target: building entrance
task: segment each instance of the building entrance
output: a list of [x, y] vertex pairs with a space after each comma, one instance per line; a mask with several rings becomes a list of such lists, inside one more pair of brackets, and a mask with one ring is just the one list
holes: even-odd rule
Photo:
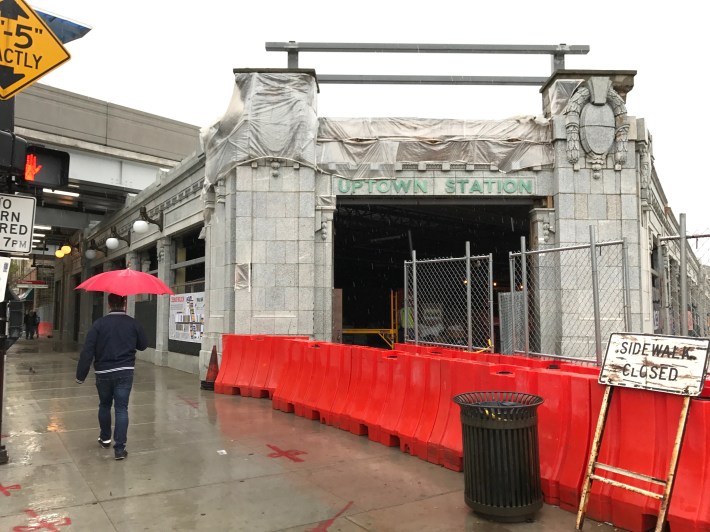
[[[470, 255], [493, 254], [494, 291], [509, 291], [509, 251], [519, 251], [521, 237], [529, 237], [529, 213], [533, 204], [529, 201], [451, 202], [449, 198], [430, 198], [418, 201], [397, 199], [338, 197], [334, 220], [334, 287], [342, 298], [342, 326], [343, 330], [389, 328], [391, 324], [391, 291], [397, 292], [397, 305], [401, 307], [404, 284], [404, 262], [412, 259], [412, 251], [416, 251], [417, 260], [450, 257], [462, 257], [465, 253], [465, 242], [470, 242]], [[346, 335], [342, 336], [345, 343], [383, 347], [386, 343], [376, 334]]]

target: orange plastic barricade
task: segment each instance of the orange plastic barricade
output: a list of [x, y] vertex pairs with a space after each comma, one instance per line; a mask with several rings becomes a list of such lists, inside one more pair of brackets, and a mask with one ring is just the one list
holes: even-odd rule
[[[619, 467], [628, 470], [662, 479], [666, 478], [675, 437], [675, 430], [678, 424], [683, 398], [677, 395], [646, 391], [621, 389], [614, 393], [620, 398], [621, 417], [623, 421], [619, 453]], [[655, 527], [660, 507], [660, 502], [649, 497], [619, 488], [612, 488], [612, 522], [615, 526], [638, 532]], [[632, 483], [650, 491], [661, 493], [663, 488], [647, 482], [631, 481], [625, 477], [621, 477], [622, 481]], [[647, 434], [648, 438], [638, 438], [642, 434]], [[601, 458], [602, 463], [610, 464]]]
[[[345, 414], [346, 420], [344, 428], [354, 434], [361, 435], [367, 435], [367, 424], [372, 422], [367, 417], [377, 378], [377, 359], [381, 357], [382, 350], [368, 347], [353, 346], [352, 350], [353, 358], [353, 363], [359, 363], [360, 370], [359, 375], [359, 384], [356, 388], [350, 387], [353, 392], [352, 400], [349, 404]], [[373, 402], [372, 409], [375, 407]]]
[[[545, 400], [538, 409], [538, 432], [541, 484], [545, 504], [560, 505], [560, 477], [563, 466], [575, 469], [578, 475], [574, 483], [575, 489], [581, 483], [586, 461], [584, 457], [588, 455], [588, 441], [590, 422], [589, 416], [581, 416], [582, 424], [575, 426], [574, 421], [580, 418], [574, 416], [574, 411], [589, 411], [589, 384], [580, 379], [574, 379], [575, 375], [557, 370], [539, 370], [531, 370], [539, 375], [536, 394]], [[576, 460], [572, 460], [568, 453], [573, 446], [577, 452]], [[574, 389], [577, 394], [573, 396], [573, 382], [581, 384]]]
[[233, 395], [240, 393], [235, 384], [242, 358], [243, 342], [248, 337], [243, 335], [226, 334], [222, 336], [222, 359], [218, 374], [214, 386], [214, 393]]
[[[545, 471], [547, 476], [543, 476], [542, 483], [544, 497], [553, 499], [549, 483], [556, 477], [558, 503], [561, 508], [574, 513], [578, 511], [582, 485], [599, 412], [604, 387], [597, 382], [597, 377], [592, 375], [559, 372], [563, 375], [569, 375], [569, 392], [562, 394], [562, 398], [571, 401], [565, 425], [569, 428], [557, 427], [556, 412], [552, 404], [547, 405], [548, 400], [539, 408], [540, 434], [541, 471]], [[559, 456], [546, 447], [554, 445], [561, 447]], [[541, 376], [539, 383], [539, 388], [543, 393], [546, 383]], [[559, 462], [550, 462], [552, 456]]]
[[264, 342], [264, 336], [260, 335], [251, 335], [245, 337], [241, 344], [241, 363], [237, 371], [233, 386], [237, 388], [237, 393], [243, 396], [248, 395], [246, 392], [251, 383], [259, 354], [263, 350]]
[[399, 439], [400, 451], [413, 454], [411, 448], [415, 432], [422, 416], [422, 412], [427, 401], [431, 401], [431, 385], [429, 381], [429, 366], [431, 358], [409, 353], [405, 355], [400, 354], [400, 358], [407, 357], [407, 375], [405, 393], [405, 400], [395, 429], [395, 433]]
[[400, 352], [404, 352], [416, 354], [418, 353], [417, 345], [409, 343], [394, 343], [393, 348], [396, 351]]
[[[666, 478], [670, 452], [669, 439], [678, 422], [681, 398], [668, 394], [620, 388], [615, 391], [615, 395], [610, 407], [599, 455], [598, 462], [658, 478]], [[591, 519], [607, 522], [633, 532], [640, 532], [654, 527], [658, 516], [659, 502], [637, 493], [598, 482], [592, 484], [587, 513]], [[660, 487], [654, 487], [651, 483], [633, 480], [628, 477], [605, 472], [604, 476], [660, 493]], [[673, 414], [668, 418], [667, 398], [676, 399], [677, 408], [672, 408]], [[598, 418], [599, 406], [594, 406], [594, 417]]]
[[[686, 431], [680, 455], [675, 483], [668, 514], [668, 523], [672, 531], [703, 532], [710, 530], [710, 498], [707, 494], [710, 487], [710, 451], [707, 446], [710, 439], [710, 401], [707, 396], [691, 399]], [[706, 384], [704, 394], [709, 390]]]
[[271, 397], [286, 357], [284, 355], [287, 349], [287, 342], [293, 339], [299, 339], [308, 340], [307, 336], [291, 336], [261, 335], [263, 342], [257, 343], [256, 363], [250, 383], [246, 386], [240, 388], [240, 395], [261, 398], [266, 398]]
[[438, 357], [431, 357], [424, 357], [428, 362], [428, 366], [426, 374], [427, 381], [425, 388], [427, 393], [421, 411], [421, 415], [413, 436], [409, 445], [409, 452], [413, 455], [418, 457], [424, 460], [428, 460], [428, 445], [438, 414], [442, 391], [441, 386], [442, 359]]
[[269, 398], [273, 398], [276, 389], [279, 385], [281, 375], [288, 361], [293, 341], [307, 341], [310, 339], [306, 336], [294, 336], [290, 337], [272, 336], [271, 341], [270, 359], [271, 363], [268, 368], [268, 374], [265, 386]]
[[390, 354], [391, 350], [373, 349], [374, 365], [373, 379], [368, 392], [369, 397], [365, 408], [359, 421], [366, 427], [368, 438], [374, 441], [378, 441], [379, 433], [379, 429], [378, 422], [387, 402], [392, 387], [393, 361], [396, 359], [389, 359]]
[[351, 345], [330, 344], [328, 366], [320, 397], [315, 405], [322, 424], [335, 425], [335, 419], [340, 417], [344, 411], [351, 380]]
[[338, 388], [338, 394], [334, 400], [330, 416], [330, 422], [326, 419], [326, 423], [330, 424], [343, 430], [349, 430], [350, 419], [349, 412], [352, 407], [362, 385], [361, 376], [361, 366], [362, 352], [358, 346], [343, 346], [346, 350], [344, 351], [341, 380], [341, 383]]
[[304, 349], [310, 342], [303, 340], [293, 340], [288, 343], [287, 358], [282, 370], [277, 387], [275, 389], [272, 400], [272, 407], [287, 413], [294, 413], [294, 399], [301, 375], [301, 371], [304, 357]]
[[272, 350], [274, 339], [279, 337], [264, 335], [258, 337], [260, 341], [255, 342], [254, 348], [256, 352], [255, 363], [250, 381], [245, 385], [240, 387], [240, 392], [242, 396], [246, 396], [260, 398], [268, 398], [269, 394], [266, 385], [270, 368], [272, 364]]
[[552, 361], [538, 358], [527, 357], [515, 355], [499, 355], [499, 363], [505, 364], [509, 364], [523, 367], [545, 369], [549, 369], [549, 366], [552, 365], [559, 369], [559, 364]]
[[[437, 421], [430, 440], [430, 450], [433, 449], [436, 457], [436, 462], [451, 470], [458, 471], [463, 471], [463, 457], [462, 430], [460, 412], [460, 407], [452, 401], [452, 397], [462, 393], [482, 390], [482, 383], [489, 370], [488, 364], [463, 359], [452, 359], [450, 365], [451, 377], [449, 390], [446, 397], [442, 394]], [[448, 399], [445, 405], [443, 399]]]
[[449, 358], [439, 357], [440, 363], [440, 373], [439, 388], [438, 392], [434, 394], [433, 400], [437, 400], [438, 404], [436, 417], [426, 444], [427, 449], [425, 459], [432, 463], [443, 465], [443, 458], [440, 443], [447, 428], [451, 407], [453, 394], [452, 391], [452, 366], [456, 361]]
[[311, 368], [310, 375], [302, 374], [302, 379], [298, 394], [294, 398], [294, 411], [296, 415], [313, 420], [319, 419], [320, 415], [316, 406], [321, 395], [321, 391], [326, 380], [326, 375], [328, 368], [328, 361], [331, 349], [331, 344], [324, 342], [318, 342], [316, 343], [311, 343], [305, 348], [304, 369]]
[[386, 394], [379, 417], [376, 422], [368, 431], [368, 438], [388, 446], [399, 446], [399, 438], [397, 434], [397, 425], [405, 403], [408, 399], [406, 395], [409, 376], [409, 355], [395, 351], [387, 351], [382, 357], [383, 364], [391, 367], [384, 373], [391, 379]]

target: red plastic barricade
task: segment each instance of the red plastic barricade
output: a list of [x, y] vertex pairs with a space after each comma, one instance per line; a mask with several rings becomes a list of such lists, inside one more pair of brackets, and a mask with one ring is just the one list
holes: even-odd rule
[[256, 363], [250, 383], [246, 386], [240, 388], [240, 392], [242, 396], [247, 396], [261, 398], [271, 397], [275, 388], [283, 366], [286, 360], [287, 348], [287, 342], [294, 339], [305, 340], [309, 338], [305, 336], [286, 336], [264, 335], [258, 337], [264, 340], [256, 345], [257, 351]]
[[[377, 405], [372, 399], [377, 382], [377, 362], [381, 355], [383, 350], [367, 347], [353, 346], [352, 351], [352, 357], [353, 365], [358, 364], [360, 369], [358, 378], [359, 382], [357, 387], [349, 386], [353, 393], [345, 413], [345, 422], [342, 428], [358, 435], [367, 435], [368, 425], [373, 423], [371, 416]], [[382, 394], [382, 387], [377, 389]]]
[[[666, 478], [675, 432], [678, 422], [682, 398], [675, 395], [620, 388], [614, 390], [598, 462], [662, 479]], [[587, 515], [592, 519], [605, 521], [633, 532], [640, 532], [654, 527], [659, 509], [659, 502], [653, 499], [622, 488], [617, 488], [596, 482], [592, 486]], [[637, 481], [626, 476], [603, 472], [604, 476], [659, 493], [663, 489], [648, 482]]]
[[439, 391], [431, 398], [438, 402], [436, 416], [426, 444], [426, 454], [424, 458], [428, 461], [436, 464], [443, 465], [443, 458], [440, 443], [448, 426], [450, 411], [453, 410], [452, 404], [458, 408], [452, 401], [453, 394], [452, 391], [452, 365], [456, 362], [449, 358], [441, 358], [440, 370]]
[[281, 375], [289, 359], [291, 349], [293, 349], [292, 342], [300, 342], [309, 340], [308, 336], [281, 337], [277, 336], [273, 336], [271, 342], [271, 364], [269, 367], [265, 387], [269, 398], [273, 398], [276, 388], [279, 386]]
[[333, 401], [330, 414], [330, 418], [321, 416], [321, 421], [344, 430], [349, 430], [349, 417], [348, 412], [351, 407], [361, 385], [361, 362], [362, 354], [358, 346], [341, 345], [343, 357], [341, 367], [341, 376], [336, 396]]
[[531, 372], [539, 376], [537, 380], [537, 394], [545, 400], [538, 410], [538, 430], [541, 482], [544, 499], [547, 504], [562, 505], [561, 492], [565, 490], [570, 504], [568, 510], [577, 511], [583, 478], [588, 458], [592, 422], [590, 408], [590, 376], [579, 375], [552, 369], [538, 369]]
[[710, 499], [707, 495], [710, 484], [710, 457], [708, 446], [710, 439], [710, 400], [706, 397], [691, 399], [687, 427], [680, 455], [674, 488], [668, 514], [668, 522], [672, 531], [703, 532], [710, 530]]
[[451, 359], [449, 367], [450, 373], [450, 387], [446, 393], [442, 393], [437, 420], [430, 439], [429, 448], [432, 461], [454, 471], [463, 471], [462, 427], [461, 426], [460, 407], [451, 400], [454, 396], [462, 393], [482, 390], [483, 375], [489, 372], [489, 365], [463, 359]]
[[392, 387], [393, 361], [397, 359], [389, 359], [391, 351], [380, 349], [373, 349], [373, 355], [375, 360], [373, 378], [371, 385], [367, 393], [369, 397], [366, 406], [359, 419], [360, 423], [366, 426], [368, 438], [377, 442], [380, 435], [378, 423], [387, 403], [388, 398]]
[[[291, 340], [287, 345], [287, 360], [283, 367], [278, 384], [274, 390], [272, 407], [281, 411], [289, 413], [294, 412], [294, 403], [301, 377], [304, 355], [304, 348], [311, 342], [303, 340]], [[307, 374], [310, 375], [310, 367]]]
[[325, 380], [321, 390], [321, 394], [316, 403], [316, 409], [319, 414], [320, 422], [329, 425], [334, 425], [336, 416], [341, 416], [345, 405], [351, 379], [351, 345], [330, 344], [328, 363]]
[[243, 344], [248, 337], [244, 335], [234, 335], [230, 334], [222, 336], [222, 355], [221, 362], [217, 377], [214, 386], [214, 392], [217, 393], [231, 395], [238, 394], [239, 392], [235, 385], [238, 371], [242, 360]]
[[[427, 449], [432, 430], [437, 418], [441, 388], [441, 359], [433, 357], [416, 355], [410, 362], [413, 374], [410, 384], [412, 391], [412, 402], [405, 405], [405, 412], [401, 415], [398, 430], [400, 441], [400, 449], [424, 460], [427, 460]], [[419, 390], [423, 391], [422, 396], [417, 398], [418, 403], [413, 402]]]
[[238, 390], [235, 392], [243, 396], [248, 395], [245, 390], [250, 386], [260, 354], [264, 349], [265, 342], [263, 335], [253, 335], [244, 337], [241, 343], [241, 362], [232, 385]]
[[324, 342], [315, 342], [308, 344], [304, 351], [304, 365], [302, 369], [306, 372], [310, 367], [310, 375], [302, 372], [300, 378], [302, 379], [294, 397], [294, 411], [296, 415], [313, 420], [319, 419], [320, 415], [316, 406], [321, 395], [321, 391], [327, 378], [328, 362], [331, 344]]
[[[601, 403], [604, 387], [597, 382], [597, 376], [562, 372], [561, 375], [569, 375], [569, 391], [563, 393], [559, 400], [570, 400], [570, 406], [567, 410], [567, 418], [559, 421], [556, 419], [557, 411], [552, 404], [543, 404], [539, 410], [540, 422], [541, 471], [549, 472], [548, 476], [543, 476], [543, 492], [546, 499], [553, 500], [552, 479], [556, 478], [558, 503], [561, 508], [574, 513], [578, 511], [582, 486]], [[541, 376], [539, 383], [540, 394], [545, 393], [546, 384]], [[551, 451], [548, 446], [560, 446], [559, 455]], [[569, 427], [564, 429], [555, 425], [561, 422]], [[558, 442], [557, 437], [564, 438]]]
[[384, 373], [391, 379], [386, 391], [386, 395], [379, 417], [374, 425], [368, 429], [368, 438], [388, 446], [399, 446], [399, 438], [397, 434], [397, 425], [405, 403], [407, 399], [407, 390], [410, 370], [409, 365], [410, 354], [400, 353], [396, 351], [389, 351], [384, 353], [381, 360], [386, 366], [390, 366]]

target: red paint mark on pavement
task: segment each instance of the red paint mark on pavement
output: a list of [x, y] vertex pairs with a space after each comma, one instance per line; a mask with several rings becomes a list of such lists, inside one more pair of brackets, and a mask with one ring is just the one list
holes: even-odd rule
[[5, 496], [11, 496], [11, 494], [9, 490], [20, 490], [21, 486], [18, 484], [6, 486], [0, 484], [0, 494], [4, 495]]
[[295, 450], [282, 450], [276, 446], [267, 443], [267, 446], [276, 452], [271, 453], [267, 456], [271, 458], [285, 457], [295, 462], [303, 462], [303, 459], [298, 458], [298, 455], [307, 454], [305, 451]]
[[179, 399], [190, 406], [196, 409], [199, 407], [199, 403], [196, 401], [192, 400], [179, 396], [178, 397]]
[[306, 532], [327, 532], [329, 528], [335, 521], [339, 517], [354, 503], [351, 501], [343, 508], [332, 518], [325, 521], [320, 522], [315, 528], [307, 529]]
[[69, 517], [60, 518], [55, 514], [48, 518], [42, 517], [41, 519], [37, 513], [30, 509], [27, 509], [23, 511], [31, 518], [32, 522], [28, 525], [20, 525], [13, 528], [13, 532], [29, 532], [39, 530], [46, 530], [55, 532], [59, 532], [58, 527], [70, 525], [72, 523]]

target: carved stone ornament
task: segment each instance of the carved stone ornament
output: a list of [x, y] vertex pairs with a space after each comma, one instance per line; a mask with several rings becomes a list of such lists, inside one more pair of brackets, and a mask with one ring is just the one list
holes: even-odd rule
[[567, 142], [567, 160], [574, 165], [575, 170], [579, 170], [580, 149], [584, 150], [588, 162], [592, 168], [595, 180], [601, 177], [601, 169], [606, 166], [607, 153], [614, 152], [614, 169], [620, 171], [627, 158], [627, 146], [629, 126], [626, 122], [626, 108], [622, 99], [613, 88], [610, 79], [602, 77], [592, 77], [578, 87], [570, 99], [564, 111]]

